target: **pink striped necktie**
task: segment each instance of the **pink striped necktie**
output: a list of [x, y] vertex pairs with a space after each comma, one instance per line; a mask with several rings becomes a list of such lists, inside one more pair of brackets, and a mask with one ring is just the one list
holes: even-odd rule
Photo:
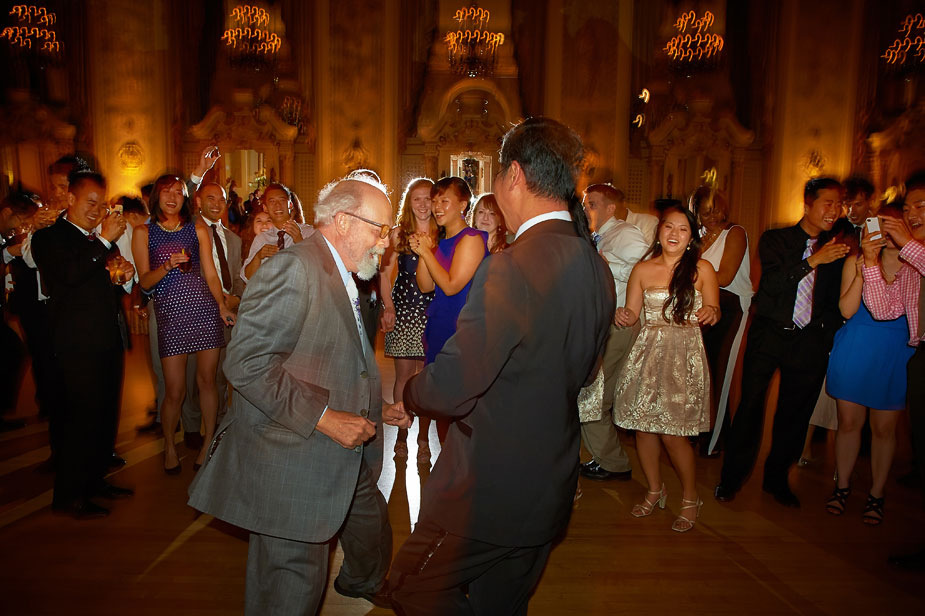
[[[793, 314], [793, 323], [801, 329], [808, 325], [811, 320], [812, 315], [813, 295], [813, 290], [816, 274], [815, 268], [799, 281], [797, 290]], [[817, 240], [816, 238], [809, 238], [802, 256], [804, 260], [811, 255]]]

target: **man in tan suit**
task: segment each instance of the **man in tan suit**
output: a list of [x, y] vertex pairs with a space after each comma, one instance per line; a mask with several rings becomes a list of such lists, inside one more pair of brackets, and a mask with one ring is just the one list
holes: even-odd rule
[[206, 461], [190, 489], [190, 505], [250, 531], [246, 587], [246, 614], [315, 614], [325, 588], [330, 539], [338, 535], [345, 553], [344, 562], [334, 584], [336, 592], [387, 606], [389, 601], [381, 591], [391, 556], [391, 533], [385, 501], [376, 486], [383, 459], [381, 420], [381, 385], [377, 366], [359, 317], [356, 287], [349, 272], [368, 279], [375, 273], [388, 240], [391, 206], [382, 185], [368, 180], [341, 180], [322, 191], [315, 209], [316, 229], [307, 230], [303, 240], [266, 261], [247, 285], [225, 363], [226, 378], [236, 390], [231, 407], [212, 444]]

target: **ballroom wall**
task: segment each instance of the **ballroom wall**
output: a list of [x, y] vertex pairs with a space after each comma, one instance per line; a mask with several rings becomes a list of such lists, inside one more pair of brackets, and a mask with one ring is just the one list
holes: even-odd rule
[[[56, 31], [65, 51], [56, 58], [42, 58], [0, 40], [0, 57], [5, 73], [2, 101], [7, 122], [0, 128], [0, 192], [21, 185], [43, 193], [46, 188], [45, 167], [62, 153], [74, 149], [92, 154], [116, 193], [133, 193], [165, 169], [188, 173], [202, 147], [211, 143], [242, 152], [234, 160], [262, 160], [268, 176], [292, 185], [308, 205], [321, 185], [359, 165], [376, 169], [397, 194], [410, 176], [449, 173], [464, 155], [480, 157], [489, 189], [500, 139], [509, 124], [527, 115], [546, 114], [568, 123], [583, 136], [589, 153], [580, 182], [610, 181], [624, 190], [635, 209], [646, 209], [659, 197], [684, 198], [708, 167], [716, 167], [719, 185], [730, 194], [734, 216], [752, 233], [799, 218], [802, 185], [811, 174], [872, 173], [880, 185], [892, 182], [902, 171], [897, 152], [910, 148], [895, 125], [920, 126], [922, 91], [920, 71], [893, 71], [880, 57], [915, 2], [860, 0], [781, 1], [667, 0], [485, 0], [479, 5], [491, 11], [490, 27], [506, 35], [493, 77], [472, 79], [451, 72], [443, 38], [460, 3], [449, 0], [282, 0], [263, 2], [283, 43], [274, 64], [258, 71], [234, 65], [221, 33], [233, 23], [234, 0], [147, 0], [60, 0], [42, 4], [57, 15]], [[726, 40], [720, 62], [706, 70], [682, 70], [668, 62], [663, 49], [679, 16], [690, 10], [713, 13], [712, 30]], [[214, 175], [223, 182], [241, 171], [220, 164]], [[254, 178], [234, 177], [242, 193]], [[647, 103], [639, 98], [644, 87], [651, 95]]]

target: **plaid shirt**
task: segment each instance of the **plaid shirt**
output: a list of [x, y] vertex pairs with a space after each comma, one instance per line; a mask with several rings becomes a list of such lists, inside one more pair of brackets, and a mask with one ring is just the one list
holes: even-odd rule
[[919, 297], [922, 278], [925, 274], [925, 244], [912, 240], [901, 250], [900, 256], [909, 266], [900, 269], [893, 284], [887, 285], [878, 267], [863, 267], [864, 284], [863, 291], [863, 300], [874, 318], [878, 320], [891, 320], [906, 314], [910, 335], [909, 346], [915, 346], [925, 340], [925, 336], [919, 337]]

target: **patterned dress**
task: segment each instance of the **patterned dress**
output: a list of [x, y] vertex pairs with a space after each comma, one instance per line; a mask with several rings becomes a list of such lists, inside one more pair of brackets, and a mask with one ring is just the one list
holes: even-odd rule
[[427, 320], [426, 311], [435, 293], [421, 293], [416, 281], [416, 273], [419, 257], [415, 253], [397, 255], [398, 275], [391, 293], [396, 317], [394, 330], [385, 334], [385, 355], [395, 358], [424, 359], [423, 334]]
[[709, 430], [710, 377], [699, 325], [694, 314], [702, 307], [702, 297], [698, 291], [686, 323], [682, 325], [666, 320], [661, 312], [669, 291], [664, 287], [645, 289], [643, 299], [644, 324], [625, 362], [625, 368], [617, 383], [614, 401], [614, 422], [622, 428], [652, 433], [685, 436], [693, 436]]
[[194, 222], [189, 222], [176, 231], [166, 231], [154, 222], [147, 224], [149, 236], [148, 242], [150, 270], [162, 267], [170, 255], [185, 248], [190, 257], [191, 271], [183, 273], [178, 266], [170, 270], [153, 289], [152, 294], [157, 322], [159, 353], [160, 357], [165, 357], [225, 346], [223, 327], [218, 307], [201, 272], [200, 265], [199, 243]]

